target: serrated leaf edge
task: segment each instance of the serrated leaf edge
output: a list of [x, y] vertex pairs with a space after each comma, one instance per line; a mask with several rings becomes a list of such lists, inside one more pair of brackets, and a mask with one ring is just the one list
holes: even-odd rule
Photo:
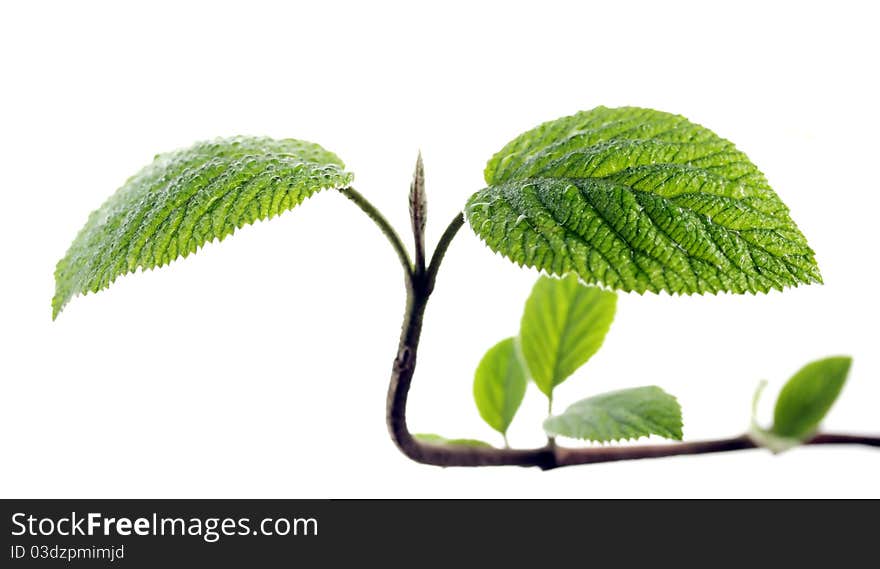
[[[542, 427], [548, 436], [559, 437], [596, 443], [610, 444], [622, 442], [635, 441], [653, 436], [660, 437], [664, 439], [678, 442], [682, 441], [684, 437], [684, 425], [682, 408], [678, 398], [674, 395], [654, 385], [666, 395], [672, 398], [678, 406], [680, 412], [678, 420], [675, 424], [679, 434], [679, 438], [671, 437], [666, 437], [657, 433], [650, 433], [646, 435], [641, 435], [633, 437], [619, 437], [608, 439], [601, 439], [590, 437], [572, 437], [554, 432], [546, 428], [546, 423], [556, 416], [547, 417], [543, 422]], [[602, 393], [596, 395], [602, 395]]]
[[[117, 274], [108, 279], [105, 285], [97, 289], [88, 289], [84, 291], [78, 291], [56, 307], [54, 295], [52, 301], [52, 320], [54, 321], [72, 300], [109, 289], [119, 278], [163, 268], [188, 257], [215, 243], [219, 243], [243, 229], [250, 226], [255, 226], [259, 223], [267, 222], [283, 214], [298, 208], [318, 194], [328, 190], [339, 190], [350, 186], [355, 175], [340, 168], [340, 172], [344, 175], [345, 183], [322, 186], [309, 194], [294, 207], [274, 213], [264, 218], [258, 218], [250, 222], [245, 223], [239, 226], [233, 226], [232, 230], [221, 236], [212, 239], [196, 246], [194, 250], [186, 250], [175, 257], [159, 263], [151, 267], [144, 267], [140, 264], [136, 265], [134, 269]], [[59, 265], [69, 255], [70, 247], [55, 265], [53, 276], [57, 281], [57, 274], [60, 269]]]

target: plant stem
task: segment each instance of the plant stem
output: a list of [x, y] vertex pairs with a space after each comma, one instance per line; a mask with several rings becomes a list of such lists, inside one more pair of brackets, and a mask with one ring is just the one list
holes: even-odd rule
[[[548, 399], [548, 403], [547, 416], [548, 418], [552, 417], [553, 411], [553, 392], [552, 387], [550, 393], [547, 397]], [[547, 435], [546, 447], [551, 449], [556, 447], [555, 437]]]
[[411, 276], [413, 272], [413, 265], [408, 252], [400, 237], [384, 216], [361, 194], [351, 187], [339, 189], [338, 191], [353, 202], [373, 220], [389, 241], [397, 254], [401, 264], [403, 266], [409, 289]]

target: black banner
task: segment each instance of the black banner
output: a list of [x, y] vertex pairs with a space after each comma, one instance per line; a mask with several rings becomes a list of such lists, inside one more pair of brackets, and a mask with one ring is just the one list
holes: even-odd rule
[[479, 558], [518, 565], [527, 558], [550, 565], [566, 559], [594, 560], [611, 556], [625, 566], [640, 559], [664, 566], [673, 560], [702, 555], [711, 550], [717, 560], [768, 561], [768, 555], [778, 554], [790, 562], [802, 555], [814, 562], [826, 554], [838, 564], [847, 559], [876, 563], [874, 522], [878, 511], [876, 502], [742, 501], [663, 501], [365, 500], [0, 500], [3, 518], [2, 567], [182, 567], [203, 566], [274, 567], [306, 562], [320, 566], [369, 561], [416, 566], [443, 561], [469, 566]]

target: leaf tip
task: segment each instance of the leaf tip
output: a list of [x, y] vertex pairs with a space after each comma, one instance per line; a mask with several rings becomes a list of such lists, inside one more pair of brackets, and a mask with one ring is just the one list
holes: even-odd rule
[[[53, 322], [55, 321], [64, 308], [69, 298], [61, 292], [59, 290], [52, 299], [51, 304], [51, 318]], [[58, 286], [58, 282], [56, 280], [56, 287]]]

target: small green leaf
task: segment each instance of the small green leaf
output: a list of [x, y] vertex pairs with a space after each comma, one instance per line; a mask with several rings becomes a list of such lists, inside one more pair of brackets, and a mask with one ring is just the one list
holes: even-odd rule
[[576, 272], [583, 281], [625, 291], [678, 293], [759, 292], [822, 281], [813, 253], [783, 204], [756, 166], [730, 142], [680, 116], [648, 109], [600, 107], [543, 124], [517, 137], [489, 161], [484, 174], [488, 187], [473, 194], [464, 209], [470, 226], [488, 246], [516, 263], [559, 275]]
[[541, 391], [550, 397], [554, 388], [565, 380], [578, 368], [589, 360], [600, 348], [613, 320], [616, 308], [617, 294], [582, 284], [574, 273], [560, 279], [543, 276], [536, 282], [526, 303], [520, 330], [521, 349], [530, 374]]
[[606, 442], [655, 435], [670, 439], [682, 440], [682, 420], [681, 409], [676, 399], [655, 385], [611, 392], [581, 400], [567, 408], [561, 415], [551, 417], [544, 421], [544, 429], [549, 436], [561, 436], [598, 442]]
[[474, 447], [483, 447], [494, 448], [488, 443], [474, 439], [448, 439], [439, 435], [426, 433], [424, 434], [414, 434], [413, 437], [421, 442], [431, 444], [439, 444], [437, 445], [447, 444]]
[[804, 440], [812, 435], [839, 395], [845, 383], [853, 359], [845, 356], [836, 356], [812, 362], [800, 369], [784, 386], [777, 399], [774, 414], [773, 434], [781, 437]]
[[527, 384], [527, 375], [518, 353], [515, 338], [507, 338], [489, 349], [481, 360], [476, 370], [473, 387], [474, 399], [480, 414], [484, 421], [501, 434], [506, 435], [507, 430], [523, 399]]
[[186, 257], [207, 242], [224, 238], [237, 229], [261, 219], [267, 219], [292, 208], [320, 190], [346, 187], [353, 179], [337, 156], [316, 144], [292, 139], [276, 140], [266, 138], [236, 137], [198, 143], [189, 148], [156, 156], [153, 162], [131, 178], [96, 211], [92, 213], [65, 256], [58, 262], [55, 273], [56, 291], [52, 303], [54, 319], [73, 296], [107, 288], [119, 275], [166, 265], [179, 256]]

